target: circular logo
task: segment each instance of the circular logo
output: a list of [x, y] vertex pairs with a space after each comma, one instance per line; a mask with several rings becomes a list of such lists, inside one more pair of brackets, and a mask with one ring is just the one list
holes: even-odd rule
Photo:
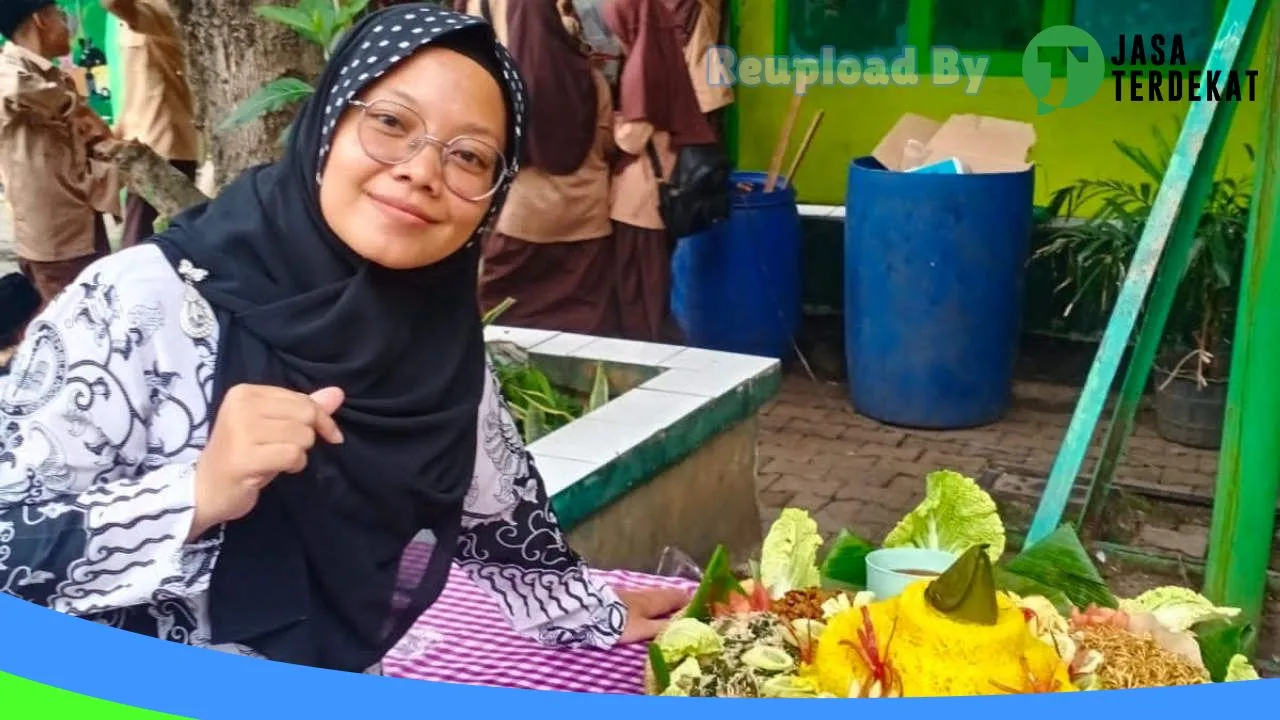
[[[1081, 28], [1069, 25], [1061, 25], [1044, 29], [1031, 40], [1024, 53], [1022, 67], [1022, 76], [1028, 88], [1036, 99], [1038, 112], [1043, 115], [1053, 110], [1077, 106], [1093, 97], [1102, 84], [1106, 69], [1106, 61], [1101, 47], [1095, 38]], [[1048, 100], [1053, 89], [1054, 57], [1066, 57], [1063, 78], [1065, 92], [1061, 100], [1053, 103]]]

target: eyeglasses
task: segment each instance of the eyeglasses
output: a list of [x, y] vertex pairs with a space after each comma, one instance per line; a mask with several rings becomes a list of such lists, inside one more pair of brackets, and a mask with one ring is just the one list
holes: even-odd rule
[[375, 161], [390, 165], [398, 165], [415, 157], [426, 144], [438, 147], [445, 185], [454, 193], [467, 201], [481, 201], [494, 193], [508, 172], [506, 160], [496, 147], [476, 138], [461, 136], [445, 142], [426, 134], [424, 122], [416, 112], [396, 102], [382, 99], [369, 103], [353, 100], [349, 103], [362, 109], [358, 125], [358, 138], [366, 154]]

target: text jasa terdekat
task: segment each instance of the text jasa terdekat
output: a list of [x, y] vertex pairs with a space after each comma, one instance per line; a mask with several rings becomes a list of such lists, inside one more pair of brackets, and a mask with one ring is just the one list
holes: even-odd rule
[[1117, 52], [1109, 61], [1118, 69], [1111, 70], [1115, 81], [1115, 101], [1154, 102], [1188, 100], [1192, 102], [1206, 101], [1251, 102], [1255, 100], [1257, 70], [1216, 70], [1188, 69], [1182, 34], [1148, 36], [1138, 35], [1120, 35]]

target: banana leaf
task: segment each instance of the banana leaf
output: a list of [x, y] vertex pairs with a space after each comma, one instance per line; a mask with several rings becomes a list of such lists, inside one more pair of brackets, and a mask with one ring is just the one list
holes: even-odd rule
[[1021, 597], [1040, 596], [1045, 598], [1066, 618], [1075, 604], [1061, 591], [1047, 586], [1039, 582], [1007, 571], [997, 566], [995, 570], [996, 587], [1001, 591], [1013, 593]]
[[860, 589], [865, 588], [867, 580], [866, 575], [866, 556], [876, 549], [871, 543], [846, 529], [842, 529], [832, 543], [820, 569], [821, 576], [829, 587], [831, 584]]
[[657, 642], [651, 642], [648, 647], [648, 657], [653, 673], [657, 693], [661, 693], [665, 691], [670, 684], [670, 672], [660, 647]]
[[1252, 625], [1241, 621], [1213, 620], [1196, 626], [1193, 630], [1201, 652], [1202, 659], [1214, 682], [1223, 682], [1231, 659], [1235, 654], [1247, 654], [1246, 649], [1251, 643], [1254, 633]]
[[702, 579], [684, 613], [685, 617], [706, 621], [710, 619], [712, 603], [725, 602], [731, 590], [746, 593], [733, 575], [727, 549], [724, 545], [718, 545], [712, 555], [704, 571]]
[[[1003, 565], [1001, 576], [1013, 576], [1034, 582], [1045, 589], [1059, 592], [1078, 608], [1086, 608], [1090, 605], [1108, 608], [1118, 608], [1118, 602], [1097, 570], [1071, 525], [1063, 525], [1040, 542], [1024, 550]], [[1006, 582], [1016, 582], [1013, 578], [1005, 577]]]

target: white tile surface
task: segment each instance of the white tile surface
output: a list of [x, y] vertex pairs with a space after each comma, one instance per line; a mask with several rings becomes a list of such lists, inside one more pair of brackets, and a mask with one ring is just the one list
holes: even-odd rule
[[532, 450], [535, 463], [544, 481], [548, 495], [553, 497], [560, 492], [586, 477], [598, 467], [599, 463], [567, 458], [544, 454], [541, 450]]
[[626, 363], [640, 365], [662, 365], [667, 359], [684, 350], [683, 346], [640, 342], [614, 338], [600, 338], [569, 353], [573, 357], [610, 362]]
[[692, 370], [673, 368], [666, 368], [657, 376], [640, 385], [637, 389], [644, 389], [685, 394], [711, 398], [719, 394], [713, 387], [704, 373]]
[[679, 393], [637, 388], [624, 394], [618, 398], [586, 416], [598, 422], [624, 425], [635, 430], [642, 439], [647, 439], [665, 430], [671, 425], [709, 403], [712, 398]]
[[687, 348], [663, 362], [666, 367], [697, 372], [706, 378], [708, 392], [718, 394], [749, 380], [769, 372], [781, 363], [776, 359], [740, 354], [719, 352], [696, 348]]
[[536, 456], [545, 455], [599, 465], [611, 461], [644, 440], [648, 436], [631, 426], [610, 422], [603, 422], [592, 417], [596, 413], [590, 413], [535, 441], [529, 448]]
[[498, 341], [506, 341], [518, 345], [524, 349], [529, 350], [561, 334], [554, 331], [550, 331], [502, 326], [493, 325], [485, 328], [485, 338], [487, 342]]
[[572, 356], [579, 349], [600, 339], [593, 336], [570, 333], [558, 333], [552, 337], [532, 348], [527, 349], [542, 355], [553, 355]]
[[486, 333], [486, 338], [512, 341], [539, 355], [632, 364], [660, 369], [659, 374], [639, 387], [625, 393], [603, 406], [529, 445], [552, 497], [565, 491], [616, 458], [669, 429], [675, 423], [695, 413], [743, 383], [770, 372], [781, 364], [775, 359], [701, 349], [573, 334], [492, 326]]

